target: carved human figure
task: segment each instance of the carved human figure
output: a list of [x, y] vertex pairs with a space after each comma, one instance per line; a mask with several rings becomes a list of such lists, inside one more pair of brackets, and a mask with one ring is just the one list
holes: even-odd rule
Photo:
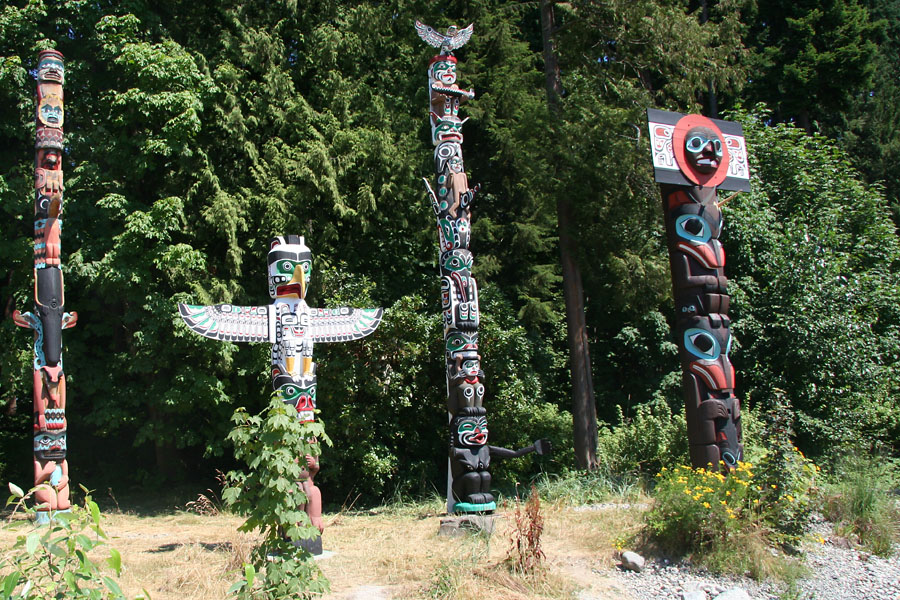
[[41, 513], [49, 513], [53, 511], [70, 509], [68, 467], [66, 459], [66, 433], [63, 431], [54, 433], [46, 432], [36, 433], [34, 437], [34, 473], [36, 509]]
[[322, 499], [320, 489], [315, 485], [314, 478], [319, 470], [319, 463], [318, 458], [311, 455], [306, 455], [305, 459], [306, 465], [306, 469], [301, 472], [300, 486], [307, 498], [305, 509], [312, 525], [318, 529], [320, 533], [324, 533], [324, 523], [322, 517]]

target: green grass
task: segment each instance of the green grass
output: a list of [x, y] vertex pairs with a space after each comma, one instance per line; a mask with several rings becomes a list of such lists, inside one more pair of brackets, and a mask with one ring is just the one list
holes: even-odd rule
[[864, 548], [877, 555], [884, 557], [892, 555], [900, 538], [898, 523], [900, 516], [896, 501], [889, 493], [896, 485], [898, 477], [897, 466], [890, 461], [853, 456], [845, 459], [836, 466], [830, 482], [825, 487], [823, 497], [823, 515], [834, 523], [837, 534], [851, 538], [856, 537]]

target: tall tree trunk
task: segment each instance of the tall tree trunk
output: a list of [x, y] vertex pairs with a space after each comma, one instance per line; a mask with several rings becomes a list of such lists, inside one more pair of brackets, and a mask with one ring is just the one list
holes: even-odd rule
[[[598, 437], [597, 414], [592, 382], [588, 339], [585, 320], [583, 283], [575, 255], [576, 242], [572, 235], [574, 217], [571, 200], [567, 194], [557, 193], [557, 219], [565, 305], [566, 309], [567, 337], [572, 377], [574, 447], [577, 467], [590, 470], [597, 466], [597, 447]], [[552, 0], [541, 0], [541, 19], [546, 93], [552, 121], [551, 133], [556, 134], [560, 108], [561, 87], [557, 57], [552, 38], [555, 26]]]

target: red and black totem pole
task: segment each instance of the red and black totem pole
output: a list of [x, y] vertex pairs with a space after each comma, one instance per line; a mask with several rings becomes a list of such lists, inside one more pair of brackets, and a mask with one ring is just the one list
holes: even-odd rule
[[728, 294], [724, 251], [719, 239], [724, 225], [717, 190], [750, 191], [749, 168], [744, 138], [739, 124], [704, 117], [648, 109], [648, 121], [656, 180], [660, 185], [665, 220], [676, 311], [675, 331], [683, 372], [683, 387], [692, 466], [732, 469], [742, 457], [741, 402], [734, 392], [735, 372], [729, 358], [731, 343]]
[[62, 331], [75, 325], [78, 314], [65, 311], [63, 276], [61, 268], [61, 234], [64, 190], [62, 164], [64, 109], [63, 100], [64, 66], [62, 53], [54, 50], [44, 50], [38, 56], [34, 199], [34, 312], [13, 312], [15, 324], [34, 330], [33, 415], [34, 485], [38, 522], [48, 522], [51, 512], [68, 510], [70, 506], [68, 468], [66, 457], [66, 385], [62, 356]]
[[514, 450], [489, 445], [486, 410], [483, 405], [485, 390], [478, 345], [479, 312], [477, 283], [472, 274], [473, 256], [469, 249], [472, 202], [479, 186], [470, 187], [463, 163], [462, 144], [463, 140], [462, 127], [466, 119], [460, 119], [458, 113], [461, 102], [474, 98], [474, 91], [461, 89], [456, 82], [456, 58], [452, 52], [466, 43], [472, 35], [473, 25], [461, 30], [451, 26], [444, 35], [417, 21], [416, 30], [424, 41], [441, 51], [430, 60], [428, 72], [429, 108], [436, 176], [436, 190], [425, 180], [437, 221], [439, 236], [439, 262], [444, 332], [449, 422], [448, 513], [488, 513], [497, 508], [491, 490], [490, 460], [521, 456], [533, 451], [539, 454], [550, 453], [548, 440], [540, 440], [525, 448]]

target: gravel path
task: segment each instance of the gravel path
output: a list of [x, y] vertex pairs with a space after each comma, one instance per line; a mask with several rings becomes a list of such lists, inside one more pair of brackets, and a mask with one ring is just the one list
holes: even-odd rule
[[[891, 558], [883, 559], [859, 550], [849, 548], [833, 535], [830, 524], [821, 522], [814, 526], [812, 533], [827, 540], [823, 545], [811, 541], [805, 545], [805, 559], [812, 576], [798, 582], [796, 595], [790, 597], [799, 600], [900, 600], [900, 546]], [[784, 591], [771, 584], [762, 584], [746, 578], [732, 578], [718, 577], [685, 564], [668, 564], [664, 562], [649, 561], [642, 572], [616, 571], [614, 578], [638, 600], [714, 600], [719, 597], [748, 597], [754, 600], [775, 600]], [[746, 596], [734, 595], [735, 587], [746, 592]]]

